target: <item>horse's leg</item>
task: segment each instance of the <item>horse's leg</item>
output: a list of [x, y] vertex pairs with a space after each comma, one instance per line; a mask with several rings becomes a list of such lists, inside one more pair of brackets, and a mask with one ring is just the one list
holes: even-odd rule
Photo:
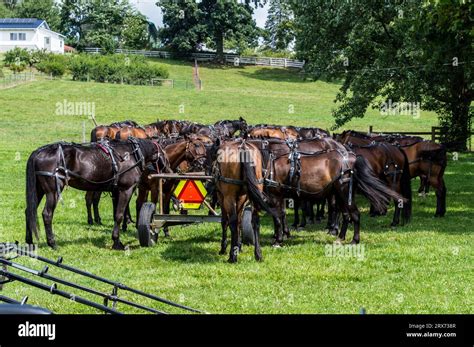
[[294, 209], [294, 221], [292, 225], [292, 228], [296, 230], [300, 222], [299, 217], [299, 212], [300, 200], [298, 199], [293, 199]]
[[[170, 207], [171, 195], [172, 195], [171, 191], [172, 187], [171, 186], [168, 192], [167, 190], [164, 194], [163, 203], [163, 213], [165, 214], [169, 214], [170, 212]], [[164, 226], [166, 227], [163, 227], [164, 236], [167, 237], [171, 236], [170, 235], [168, 226]]]
[[445, 183], [443, 178], [440, 173], [440, 175], [434, 179], [430, 182], [432, 186], [436, 189], [437, 205], [435, 216], [436, 217], [442, 217], [445, 215], [446, 211], [446, 193], [447, 191]]
[[221, 224], [222, 231], [221, 248], [219, 252], [220, 255], [222, 255], [226, 253], [227, 247], [227, 229], [229, 225], [229, 217], [227, 213], [227, 212], [222, 211]]
[[97, 192], [93, 192], [92, 197], [92, 201], [94, 213], [94, 220], [95, 224], [102, 225], [101, 219], [99, 211], [99, 204], [101, 197], [102, 192], [98, 191]]
[[260, 244], [260, 221], [259, 214], [257, 209], [253, 208], [252, 213], [252, 225], [254, 233], [254, 254], [255, 258], [258, 262], [262, 260], [262, 254]]
[[287, 238], [291, 238], [291, 235], [290, 230], [288, 224], [284, 200], [282, 200], [281, 205], [281, 215], [280, 215], [284, 236], [285, 234]]
[[360, 241], [360, 212], [356, 205], [352, 205], [350, 213], [354, 228], [354, 234], [353, 239], [350, 244], [358, 244]]
[[[282, 203], [283, 199], [278, 198], [274, 198], [276, 199], [273, 199], [274, 203], [274, 207], [273, 209], [276, 213], [276, 215], [280, 217], [278, 218], [273, 217], [275, 228], [275, 240], [273, 246], [278, 247], [280, 247], [283, 242], [283, 229], [284, 229], [282, 217], [282, 213], [284, 213], [284, 209], [282, 205]], [[286, 222], [286, 217], [285, 220]]]
[[316, 224], [317, 223], [321, 223], [321, 222], [324, 218], [325, 207], [326, 203], [326, 199], [323, 199], [317, 203]]
[[116, 250], [124, 250], [124, 246], [120, 241], [119, 235], [120, 229], [120, 224], [122, 223], [126, 206], [130, 199], [133, 192], [134, 186], [124, 191], [120, 191], [116, 193], [117, 198], [116, 201], [116, 208], [114, 218], [115, 222], [114, 223], [114, 228], [112, 234], [113, 245], [112, 248]]
[[308, 219], [306, 222], [309, 224], [315, 224], [314, 204], [313, 201], [308, 200], [307, 203], [307, 211]]
[[237, 199], [237, 203], [236, 207], [238, 219], [237, 218], [237, 223], [239, 234], [239, 240], [238, 244], [240, 253], [242, 250], [242, 239], [241, 234], [242, 224], [243, 212], [245, 204], [246, 200], [247, 202], [247, 198], [244, 194]]
[[[131, 214], [130, 209], [130, 203], [132, 195], [131, 195], [129, 200], [126, 205], [124, 213], [124, 217], [122, 223], [122, 230], [124, 233], [127, 229], [128, 224], [132, 222]], [[132, 193], [133, 195], [133, 192]]]
[[95, 193], [91, 191], [87, 191], [85, 197], [87, 213], [87, 221], [89, 225], [93, 225], [94, 221], [93, 220], [92, 211], [92, 207], [93, 193]]
[[338, 236], [336, 241], [339, 242], [344, 241], [346, 236], [346, 234], [348, 227], [350, 217], [348, 212], [344, 211], [346, 212], [342, 212], [342, 217], [343, 219], [341, 227], [341, 230]]
[[328, 233], [334, 236], [338, 236], [338, 211], [337, 211], [335, 195], [331, 194], [328, 198], [328, 221], [327, 225]]
[[[47, 239], [47, 243], [51, 248], [56, 249], [57, 247], [55, 241], [54, 234], [52, 228], [52, 223], [55, 209], [57, 205], [57, 201], [58, 199], [56, 191], [52, 191], [46, 194], [46, 202], [42, 213]], [[62, 186], [60, 189], [62, 190]]]
[[239, 251], [239, 240], [238, 219], [235, 198], [225, 198], [223, 208], [227, 211], [229, 218], [229, 225], [231, 232], [231, 247], [228, 262], [233, 263], [237, 262], [237, 259]]
[[307, 222], [308, 210], [308, 201], [304, 200], [301, 200], [301, 206], [302, 216], [301, 221], [299, 225], [297, 230], [300, 230], [305, 228]]
[[[37, 203], [37, 207], [39, 206], [45, 194], [45, 193], [42, 187], [38, 182], [36, 188]], [[26, 239], [25, 241], [28, 245], [32, 245], [33, 243], [32, 234], [29, 234], [27, 231], [26, 235]], [[36, 230], [40, 230], [38, 226]]]

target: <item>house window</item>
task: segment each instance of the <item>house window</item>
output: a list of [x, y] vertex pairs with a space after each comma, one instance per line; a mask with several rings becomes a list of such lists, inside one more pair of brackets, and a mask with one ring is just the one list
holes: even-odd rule
[[19, 40], [22, 41], [26, 41], [26, 33], [19, 33], [18, 36], [19, 36]]
[[18, 40], [18, 34], [16, 33], [10, 33], [10, 39], [11, 41], [15, 41]]
[[45, 37], [45, 44], [49, 45], [50, 43], [50, 38], [49, 37]]
[[62, 49], [63, 45], [63, 41], [60, 41], [60, 46]]

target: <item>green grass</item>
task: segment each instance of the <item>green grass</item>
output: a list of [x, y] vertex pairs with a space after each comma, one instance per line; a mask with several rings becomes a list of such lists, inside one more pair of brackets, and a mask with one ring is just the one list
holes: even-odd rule
[[[445, 218], [434, 219], [435, 199], [433, 192], [425, 199], [415, 197], [413, 222], [394, 231], [388, 227], [393, 208], [387, 217], [369, 218], [366, 204], [361, 198], [363, 259], [327, 256], [326, 247], [335, 240], [325, 233], [322, 225], [311, 226], [308, 230], [298, 233], [280, 249], [271, 248], [272, 223], [265, 217], [262, 223], [264, 262], [254, 262], [252, 248], [245, 247], [238, 264], [227, 264], [227, 256], [219, 256], [220, 225], [216, 224], [197, 225], [172, 229], [172, 239], [162, 239], [154, 248], [139, 248], [134, 229], [122, 234], [123, 242], [129, 246], [130, 252], [111, 251], [111, 235], [112, 221], [110, 198], [102, 198], [101, 209], [105, 225], [89, 227], [86, 223], [84, 193], [69, 188], [64, 194], [65, 205], [58, 205], [53, 223], [59, 248], [56, 252], [47, 248], [42, 227], [39, 254], [52, 258], [62, 255], [67, 263], [161, 296], [213, 313], [356, 313], [364, 306], [368, 313], [473, 313], [474, 301], [473, 283], [474, 239], [472, 224], [474, 217], [474, 155], [462, 154], [457, 161], [450, 160], [446, 174], [448, 193], [448, 212]], [[40, 81], [0, 91], [0, 241], [24, 240], [24, 173], [26, 160], [31, 152], [39, 146], [59, 140], [82, 141], [82, 122], [86, 123], [86, 139], [93, 124], [85, 117], [55, 115], [56, 103], [66, 101], [96, 102], [96, 119], [102, 124], [130, 118], [144, 124], [160, 118], [177, 118], [209, 123], [243, 116], [251, 123], [266, 123], [310, 125], [326, 128], [332, 125], [331, 111], [338, 85], [324, 82], [304, 82], [292, 71], [256, 67], [234, 68], [202, 65], [200, 70], [204, 91], [73, 82], [65, 80]], [[409, 131], [426, 131], [438, 122], [435, 114], [423, 111], [419, 120], [404, 116], [383, 118], [376, 111], [370, 110], [365, 118], [352, 121], [346, 128], [365, 130], [372, 124], [376, 130]], [[96, 311], [58, 297], [15, 283], [6, 285], [3, 294], [19, 299], [24, 295], [30, 295], [30, 303], [42, 305], [58, 313], [92, 313]], [[159, 60], [170, 69], [170, 78], [192, 80], [192, 65], [187, 63]], [[77, 277], [52, 269], [51, 273], [77, 280]], [[38, 269], [43, 266], [38, 261], [22, 261]], [[95, 285], [91, 281], [81, 280], [82, 284]], [[180, 105], [184, 105], [184, 113], [179, 113]]]

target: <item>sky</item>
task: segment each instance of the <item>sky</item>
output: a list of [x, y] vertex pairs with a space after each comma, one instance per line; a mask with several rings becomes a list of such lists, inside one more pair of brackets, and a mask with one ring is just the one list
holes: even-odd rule
[[[139, 11], [146, 16], [158, 27], [162, 27], [162, 17], [161, 10], [156, 4], [156, 0], [130, 0], [131, 3], [136, 6]], [[268, 2], [263, 8], [259, 8], [255, 10], [253, 16], [256, 21], [258, 27], [264, 28], [265, 23], [266, 19], [268, 10]]]

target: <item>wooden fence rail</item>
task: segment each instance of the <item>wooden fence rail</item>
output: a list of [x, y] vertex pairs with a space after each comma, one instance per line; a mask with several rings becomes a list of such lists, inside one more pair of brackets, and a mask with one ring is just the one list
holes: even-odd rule
[[[371, 124], [369, 127], [369, 134], [375, 133], [392, 134], [408, 135], [419, 136], [423, 136], [430, 135], [432, 142], [444, 142], [446, 137], [445, 133], [446, 131], [445, 127], [435, 126], [431, 126], [431, 131], [427, 132], [403, 132], [397, 131], [399, 132], [379, 131], [374, 131], [373, 127]], [[469, 151], [471, 151], [471, 137], [474, 136], [474, 132], [471, 131], [469, 134]]]

